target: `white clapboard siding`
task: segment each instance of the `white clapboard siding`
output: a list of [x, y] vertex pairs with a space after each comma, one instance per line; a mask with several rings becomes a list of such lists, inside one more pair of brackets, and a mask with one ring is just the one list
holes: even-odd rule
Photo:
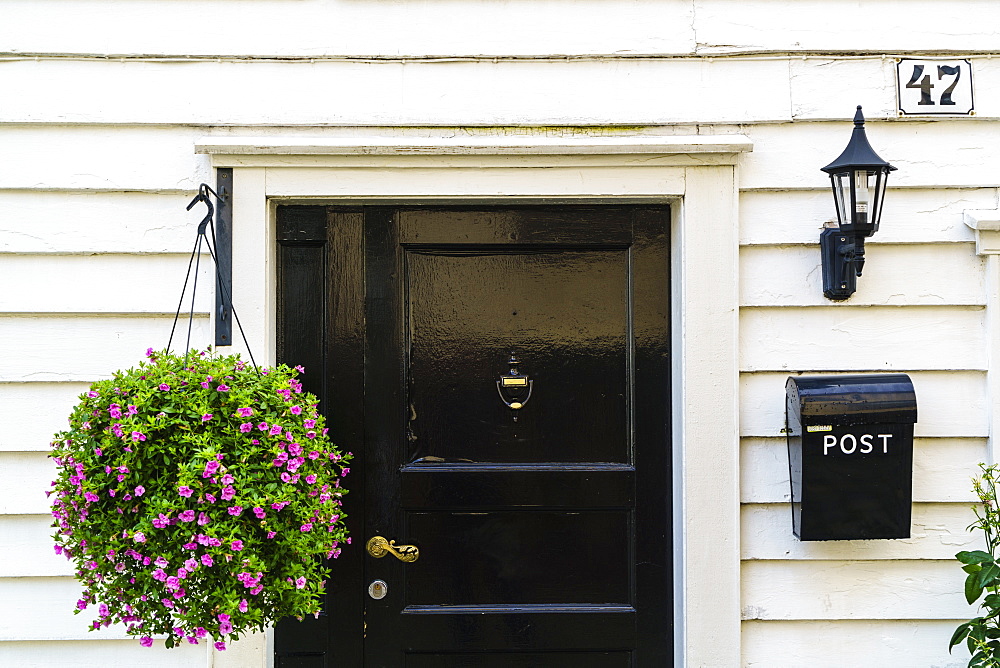
[[73, 640], [42, 642], [32, 641], [16, 641], [0, 642], [0, 665], [12, 668], [107, 668], [111, 666], [153, 668], [199, 668], [211, 666], [205, 644], [191, 645], [187, 643], [169, 650], [163, 647], [162, 642], [154, 641], [154, 646], [149, 648], [142, 647], [137, 639], [119, 640], [104, 640], [101, 632], [94, 632], [85, 640]]
[[827, 51], [864, 51], [877, 48], [893, 52], [905, 50], [992, 50], [996, 47], [988, 26], [979, 22], [1000, 20], [1000, 8], [988, 0], [978, 0], [962, 5], [964, 12], [942, 11], [942, 4], [928, 0], [917, 0], [906, 4], [906, 11], [899, 11], [899, 5], [889, 0], [865, 3], [860, 15], [837, 3], [821, 2], [802, 2], [788, 3], [771, 0], [760, 2], [741, 2], [737, 0], [703, 0], [696, 3], [694, 24], [696, 28], [700, 50], [707, 52], [726, 52], [741, 49], [773, 51], [820, 50]]
[[[975, 244], [866, 244], [866, 260], [863, 277], [857, 281], [858, 289], [849, 302], [853, 305], [986, 305], [984, 259], [975, 253]], [[745, 246], [740, 251], [741, 306], [829, 306], [831, 302], [824, 297], [820, 247], [817, 243], [807, 246]]]
[[[735, 123], [749, 121], [790, 121], [788, 66], [779, 60], [716, 62], [699, 59], [641, 60], [620, 61], [596, 60], [418, 63], [318, 62], [294, 64], [268, 61], [122, 62], [99, 60], [26, 60], [3, 63], [7, 95], [0, 111], [0, 122], [263, 124], [281, 125], [384, 124], [491, 125], [601, 123]], [[209, 96], [193, 94], [191, 81], [217, 79], [222, 87]], [[773, 90], [773, 94], [759, 95], [761, 86]]]
[[[56, 474], [56, 466], [46, 452], [0, 452], [0, 489], [4, 490], [4, 494], [0, 497], [0, 515], [31, 514], [37, 515], [50, 512], [50, 503], [46, 493], [50, 488]], [[2, 564], [0, 564], [0, 573], [2, 573]]]
[[[0, 186], [4, 189], [43, 189], [186, 191], [195, 192], [201, 182], [214, 183], [207, 156], [194, 154], [194, 142], [205, 131], [194, 127], [145, 127], [22, 125], [0, 125]], [[6, 71], [6, 63], [0, 62], [0, 68]], [[90, 86], [102, 89], [91, 81]]]
[[876, 371], [985, 369], [987, 365], [984, 320], [985, 310], [980, 307], [853, 307], [849, 305], [802, 308], [767, 307], [742, 309], [740, 315], [740, 340], [741, 368], [747, 371], [798, 370], [843, 370]]
[[187, 212], [185, 208], [195, 192], [170, 194], [131, 192], [69, 192], [9, 191], [0, 189], [0, 253], [71, 253], [78, 254], [99, 252], [136, 253], [189, 253], [193, 246], [198, 224], [204, 215], [205, 208], [202, 204]]
[[[0, 320], [0, 347], [5, 353], [0, 360], [0, 381], [88, 381], [110, 377], [116, 369], [132, 367], [142, 361], [147, 348], [160, 349], [166, 347], [173, 321], [173, 314], [166, 316], [127, 317], [117, 316], [63, 316], [7, 317]], [[195, 314], [191, 348], [203, 348], [212, 341], [208, 318]], [[178, 331], [174, 338], [174, 350], [183, 350], [185, 341], [187, 320], [183, 318], [178, 323]]]
[[[899, 169], [889, 177], [894, 186], [930, 188], [935, 187], [995, 187], [998, 181], [995, 174], [982, 166], [1000, 163], [1000, 138], [993, 123], [984, 119], [908, 120], [868, 121], [865, 132], [876, 153]], [[838, 157], [850, 140], [855, 107], [847, 102], [842, 121], [749, 125], [742, 130], [753, 141], [754, 150], [741, 158], [740, 189], [829, 188], [829, 177], [819, 169]]]
[[826, 119], [844, 119], [852, 117], [854, 106], [861, 104], [868, 118], [884, 118], [896, 115], [895, 61], [881, 57], [838, 59], [819, 57], [792, 58], [788, 60], [792, 117], [796, 120]]
[[882, 620], [878, 622], [842, 620], [832, 621], [754, 621], [743, 621], [741, 642], [742, 668], [869, 668], [882, 666], [888, 668], [966, 668], [970, 656], [964, 646], [957, 647], [949, 654], [947, 644], [959, 621], [927, 620]]
[[[895, 61], [875, 56], [866, 59], [780, 58], [714, 60], [702, 58], [562, 60], [558, 61], [392, 62], [324, 61], [293, 63], [264, 60], [214, 61], [71, 59], [26, 59], [4, 62], [5, 80], [12, 95], [0, 111], [0, 122], [261, 124], [320, 125], [335, 123], [434, 124], [596, 123], [719, 123], [812, 120], [850, 122], [856, 103], [864, 106], [868, 119], [896, 118]], [[192, 103], [187, 86], [192, 76], [222, 77], [226, 93]], [[978, 67], [976, 84], [985, 91], [1000, 85], [1000, 67]], [[1000, 106], [978, 101], [976, 123], [981, 129], [984, 118], [1000, 116]], [[284, 95], [259, 96], [260, 88], [286, 90]], [[327, 85], [318, 88], [309, 84], [320, 79]], [[50, 85], [39, 90], [37, 80], [48, 81]], [[104, 86], [85, 85], [100, 80]]]
[[879, 560], [812, 561], [808, 560], [743, 561], [741, 571], [743, 618], [771, 620], [786, 619], [959, 619], [972, 617], [976, 608], [967, 604], [963, 592], [964, 574], [958, 561], [952, 559], [899, 561]]
[[[972, 491], [971, 477], [979, 473], [978, 463], [989, 459], [984, 439], [917, 438], [914, 443], [913, 468], [913, 501], [918, 502], [973, 502], [977, 498]], [[765, 503], [788, 502], [790, 497], [787, 446], [785, 438], [746, 438], [741, 442], [741, 501], [745, 503]]]
[[0, 641], [17, 640], [34, 640], [117, 639], [128, 638], [123, 626], [117, 625], [88, 633], [89, 624], [97, 617], [97, 611], [93, 606], [76, 615], [72, 614], [83, 588], [81, 584], [72, 577], [0, 577], [0, 598], [4, 603], [0, 616]]
[[[909, 3], [907, 12], [889, 0], [865, 3], [861, 17], [829, 3], [798, 3], [670, 0], [629, 2], [612, 12], [600, 1], [563, 0], [513, 5], [497, 0], [456, 5], [431, 2], [360, 3], [342, 2], [306, 3], [209, 1], [178, 3], [157, 16], [157, 30], [151, 30], [148, 6], [125, 3], [119, 7], [95, 0], [78, 3], [71, 12], [56, 0], [7, 0], [0, 39], [13, 52], [320, 55], [324, 54], [421, 55], [523, 55], [700, 53], [713, 54], [778, 51], [889, 52], [916, 51], [991, 51], [997, 47], [990, 26], [1000, 21], [995, 2], [976, 0], [964, 3], [962, 12], [941, 11], [941, 4], [926, 0]], [[229, 29], [209, 41], [191, 25], [229, 25]], [[85, 17], [96, 29], [81, 31], [80, 16]]]
[[[602, 0], [553, 0], [512, 4], [499, 0], [459, 3], [418, 2], [360, 3], [346, 1], [306, 2], [212, 0], [169, 4], [169, 10], [155, 13], [156, 30], [152, 30], [149, 5], [126, 3], [118, 7], [99, 0], [86, 0], [74, 5], [72, 10], [54, 0], [7, 0], [0, 38], [6, 50], [21, 52], [53, 52], [278, 55], [368, 54], [375, 55], [415, 54], [424, 55], [483, 54], [672, 53], [693, 51], [697, 42], [691, 3], [686, 0], [640, 0], [623, 4], [611, 12]], [[193, 25], [227, 25], [227, 29], [209, 39]], [[94, 30], [80, 30], [82, 16]]]
[[[815, 120], [842, 119], [853, 116], [850, 105], [862, 105], [867, 118], [891, 118], [897, 116], [896, 77], [897, 63], [895, 58], [885, 57], [835, 59], [822, 57], [792, 58], [788, 61], [791, 85], [792, 117], [797, 120]], [[975, 80], [975, 107], [978, 118], [996, 118], [1000, 113], [1000, 95], [992, 83], [1000, 74], [1000, 68], [991, 58], [973, 57], [970, 61]], [[968, 52], [955, 58], [963, 58]], [[969, 76], [966, 68], [963, 76]]]
[[[975, 232], [964, 223], [963, 211], [978, 209], [995, 209], [998, 204], [997, 188], [993, 187], [973, 189], [924, 189], [894, 188], [890, 186], [886, 194], [885, 207], [879, 231], [865, 243], [867, 247], [890, 243], [919, 243], [970, 242], [975, 240]], [[818, 248], [820, 234], [825, 223], [837, 221], [829, 181], [813, 190], [789, 191], [743, 191], [740, 196], [740, 244], [747, 245], [809, 244]]]
[[[913, 382], [917, 400], [918, 420], [914, 430], [917, 437], [987, 437], [989, 433], [988, 409], [989, 405], [985, 373], [973, 371], [958, 372], [906, 371]], [[740, 408], [741, 432], [742, 436], [780, 437], [785, 424], [785, 383], [790, 374], [786, 372], [741, 373], [740, 384]]]
[[80, 395], [87, 390], [89, 383], [71, 382], [64, 383], [36, 382], [0, 383], [0, 451], [49, 451], [52, 434], [67, 427], [67, 419], [73, 406], [77, 403]]
[[789, 503], [771, 504], [744, 504], [741, 509], [741, 557], [745, 560], [810, 560], [823, 562], [857, 560], [952, 560], [957, 552], [964, 550], [983, 549], [985, 542], [981, 532], [973, 533], [965, 530], [975, 518], [971, 504], [958, 503], [940, 504], [917, 503], [912, 506], [911, 537], [907, 539], [830, 541], [800, 541], [793, 533], [791, 508]]
[[[0, 313], [25, 314], [42, 312], [55, 313], [176, 314], [192, 255], [177, 253], [153, 255], [44, 255], [22, 254], [0, 257], [0, 285], [5, 286], [0, 296]], [[191, 308], [191, 296], [197, 280], [194, 309], [196, 313], [207, 316], [214, 307], [215, 269], [213, 261], [207, 252], [196, 258], [198, 273], [193, 265], [181, 311], [186, 317]]]
[[73, 576], [72, 562], [54, 552], [52, 537], [55, 531], [51, 526], [53, 519], [50, 515], [0, 515], [0, 577]]
[[[431, 2], [356, 5], [348, 2], [304, 3], [290, 7], [278, 2], [240, 2], [238, 12], [227, 2], [183, 3], [163, 15], [159, 31], [148, 30], [148, 14], [142, 6], [124, 5], [118, 13], [96, 0], [83, 3], [78, 9], [103, 29], [83, 32], [71, 19], [78, 14], [56, 11], [58, 3], [19, 0], [2, 37], [16, 51], [62, 51], [116, 53], [302, 54], [315, 55], [334, 53], [455, 55], [474, 54], [679, 53], [696, 51], [716, 54], [751, 51], [863, 51], [876, 48], [893, 50], [989, 50], [995, 47], [988, 25], [997, 18], [996, 6], [986, 0], [968, 3], [967, 13], [941, 12], [939, 4], [916, 2], [914, 11], [900, 12], [892, 2], [866, 3], [866, 20], [812, 3], [753, 8], [739, 2], [633, 2], [610, 14], [603, 3], [562, 1], [531, 4], [513, 12], [509, 3], [496, 1], [463, 4], [461, 11]], [[233, 27], [210, 45], [190, 25], [228, 23]], [[52, 22], [52, 28], [40, 32], [35, 28], [43, 18]], [[893, 21], [894, 30], [887, 32], [878, 17]], [[823, 12], [823, 26], [816, 26], [816, 13]], [[761, 12], [766, 12], [768, 21], [760, 21]], [[276, 13], [285, 20], [272, 21]]]

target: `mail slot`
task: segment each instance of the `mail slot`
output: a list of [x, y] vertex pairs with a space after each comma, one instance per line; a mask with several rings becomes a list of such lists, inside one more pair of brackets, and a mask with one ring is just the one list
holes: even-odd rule
[[854, 375], [789, 377], [786, 383], [786, 427], [791, 489], [793, 533], [802, 541], [910, 538], [912, 487], [913, 428], [917, 417], [915, 391], [907, 374], [866, 374]]

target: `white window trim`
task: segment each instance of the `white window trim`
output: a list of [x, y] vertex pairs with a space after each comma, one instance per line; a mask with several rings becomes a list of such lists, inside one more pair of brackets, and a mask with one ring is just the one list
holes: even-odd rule
[[[598, 135], [581, 128], [556, 135], [543, 131], [452, 133], [423, 129], [421, 137], [374, 133], [368, 128], [333, 137], [208, 137], [196, 143], [196, 152], [210, 155], [214, 167], [234, 167], [233, 298], [254, 351], [273, 360], [275, 344], [274, 206], [279, 202], [320, 203], [378, 203], [668, 202], [673, 204], [671, 237], [673, 377], [675, 637], [676, 666], [740, 666], [740, 597], [738, 367], [738, 204], [737, 165], [740, 155], [753, 147], [745, 136]], [[269, 666], [272, 643], [252, 638], [215, 657], [213, 665]]]

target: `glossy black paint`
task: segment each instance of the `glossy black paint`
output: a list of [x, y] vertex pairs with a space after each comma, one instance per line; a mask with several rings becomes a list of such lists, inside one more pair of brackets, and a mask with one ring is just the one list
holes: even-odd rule
[[802, 540], [849, 540], [906, 538], [910, 536], [912, 491], [913, 426], [917, 418], [915, 393], [909, 377], [904, 374], [789, 377], [786, 385], [786, 424], [792, 501], [793, 533]]
[[216, 193], [220, 194], [217, 200], [213, 242], [216, 258], [216, 314], [215, 343], [216, 347], [232, 345], [233, 332], [232, 328], [233, 320], [231, 299], [232, 289], [232, 208], [234, 189], [233, 168], [217, 168], [216, 173]]
[[[306, 355], [323, 371], [314, 380], [338, 442], [357, 454], [346, 505], [355, 542], [337, 563], [322, 619], [281, 622], [276, 638], [276, 665], [307, 665], [321, 654], [327, 666], [670, 666], [671, 620], [668, 264], [667, 207], [337, 208], [279, 206], [279, 356], [290, 363]], [[364, 555], [363, 542], [375, 534], [420, 547], [420, 560], [408, 564]], [[497, 381], [510, 373], [510, 354], [533, 384], [531, 399], [516, 411], [497, 392]], [[363, 594], [374, 578], [388, 582], [388, 596], [375, 602]]]

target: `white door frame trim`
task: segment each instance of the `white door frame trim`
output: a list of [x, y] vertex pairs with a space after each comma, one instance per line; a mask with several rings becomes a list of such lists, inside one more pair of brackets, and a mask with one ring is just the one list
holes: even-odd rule
[[[423, 137], [410, 137], [401, 132], [381, 134], [360, 127], [355, 133], [333, 137], [208, 137], [196, 143], [196, 152], [210, 155], [214, 167], [234, 167], [233, 297], [251, 345], [272, 363], [275, 350], [274, 208], [278, 202], [321, 203], [495, 203], [588, 201], [605, 203], [672, 202], [671, 232], [674, 472], [675, 648], [678, 666], [735, 666], [740, 664], [740, 595], [738, 373], [738, 160], [753, 145], [745, 136], [605, 135], [579, 128], [559, 134], [543, 130], [477, 130], [474, 135], [422, 129]], [[251, 638], [214, 657], [214, 665], [269, 666], [271, 643]]]

